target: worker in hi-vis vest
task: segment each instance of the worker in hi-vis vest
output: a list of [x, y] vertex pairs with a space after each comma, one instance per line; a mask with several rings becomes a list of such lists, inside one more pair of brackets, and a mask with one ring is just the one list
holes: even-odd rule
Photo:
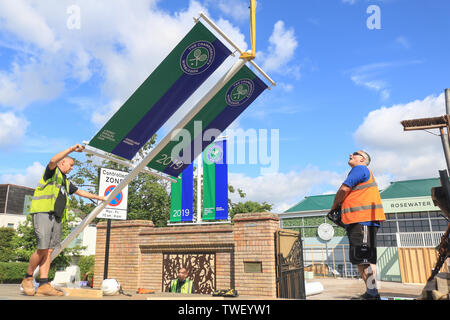
[[[32, 214], [34, 231], [37, 242], [37, 250], [32, 254], [30, 258], [26, 276], [22, 282], [22, 287], [26, 295], [62, 296], [63, 292], [55, 289], [48, 282], [48, 274], [51, 262], [51, 255], [55, 247], [59, 245], [61, 241], [62, 231], [62, 224], [68, 219], [68, 213], [69, 195], [74, 194], [83, 197], [104, 201], [106, 197], [93, 194], [77, 188], [66, 176], [73, 168], [74, 163], [74, 159], [68, 156], [71, 152], [83, 152], [84, 146], [78, 144], [60, 152], [51, 158], [34, 192], [30, 209], [30, 214]], [[39, 287], [35, 290], [33, 278], [33, 273], [39, 265], [40, 280]]]
[[188, 294], [190, 293], [194, 293], [194, 287], [193, 282], [191, 279], [187, 278], [187, 272], [186, 268], [182, 267], [183, 268], [180, 268], [178, 273], [177, 278], [172, 280], [170, 286], [170, 292], [177, 293], [184, 293]]
[[366, 285], [366, 293], [354, 298], [360, 300], [380, 300], [376, 279], [376, 263], [377, 259], [376, 244], [376, 235], [381, 222], [386, 220], [378, 187], [372, 172], [367, 167], [370, 163], [371, 159], [367, 152], [361, 150], [350, 154], [348, 162], [351, 169], [346, 179], [342, 184], [336, 194], [331, 210], [341, 207], [341, 219], [345, 226], [350, 245], [349, 248], [349, 258], [352, 264], [357, 265], [360, 274]]

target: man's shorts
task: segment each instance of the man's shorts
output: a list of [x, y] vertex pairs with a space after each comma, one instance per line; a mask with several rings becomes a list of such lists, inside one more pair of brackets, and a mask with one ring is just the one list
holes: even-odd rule
[[346, 229], [350, 244], [349, 251], [349, 258], [352, 264], [358, 265], [361, 264], [376, 264], [377, 259], [376, 242], [376, 235], [379, 227], [371, 226], [365, 226], [358, 223], [348, 225]]
[[54, 248], [60, 244], [62, 235], [62, 225], [60, 217], [55, 217], [55, 215], [50, 213], [33, 213], [33, 221], [34, 231], [37, 241], [37, 249], [41, 250]]

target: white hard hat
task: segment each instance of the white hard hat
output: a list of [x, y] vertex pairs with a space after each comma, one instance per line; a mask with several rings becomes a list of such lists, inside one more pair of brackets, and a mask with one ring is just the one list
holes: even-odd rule
[[108, 296], [117, 294], [120, 290], [121, 286], [119, 282], [115, 279], [106, 279], [102, 281], [101, 288], [103, 295], [107, 295]]

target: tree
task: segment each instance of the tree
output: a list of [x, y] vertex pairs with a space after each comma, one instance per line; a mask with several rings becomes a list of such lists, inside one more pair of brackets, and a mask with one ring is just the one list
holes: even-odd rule
[[264, 212], [267, 212], [271, 210], [273, 205], [266, 202], [260, 203], [252, 201], [248, 201], [244, 202], [232, 203], [232, 209], [230, 213], [230, 215], [232, 218], [235, 214], [240, 213]]
[[12, 242], [13, 236], [14, 238], [15, 231], [13, 228], [1, 227], [0, 230], [0, 262], [4, 262], [15, 261], [14, 246], [13, 248]]
[[[230, 218], [233, 218], [235, 214], [240, 213], [264, 212], [268, 212], [272, 209], [273, 205], [266, 202], [260, 203], [252, 201], [241, 202], [233, 203], [230, 198], [228, 199], [229, 205]], [[238, 195], [239, 193], [240, 198], [245, 198], [246, 194], [241, 189], [237, 189]], [[229, 192], [234, 193], [236, 188], [230, 185], [229, 188]]]

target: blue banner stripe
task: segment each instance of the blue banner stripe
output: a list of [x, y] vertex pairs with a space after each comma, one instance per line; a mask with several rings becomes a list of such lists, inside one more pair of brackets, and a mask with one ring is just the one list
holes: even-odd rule
[[181, 221], [193, 221], [193, 163], [183, 171], [182, 176], [182, 206]]
[[[238, 107], [227, 105], [219, 115], [201, 131], [203, 132], [197, 136], [191, 141], [190, 148], [185, 148], [182, 150], [190, 149], [190, 158], [192, 162], [212, 141], [203, 141], [203, 136], [204, 132], [210, 129], [218, 129], [220, 133], [224, 131], [258, 96], [267, 88], [267, 85], [256, 76], [253, 80], [255, 84], [254, 91], [250, 99]], [[185, 163], [177, 169], [173, 167], [169, 166], [165, 168], [164, 172], [176, 178], [190, 163]], [[195, 145], [197, 144], [202, 145], [201, 150], [196, 150]], [[217, 138], [218, 137], [214, 137], [213, 140]]]
[[226, 140], [215, 142], [222, 148], [223, 154], [222, 160], [214, 164], [215, 168], [215, 220], [224, 220], [228, 219], [228, 184], [227, 163]]
[[211, 42], [215, 49], [215, 58], [207, 70], [199, 74], [191, 75], [184, 73], [149, 111], [145, 115], [136, 125], [113, 150], [112, 153], [118, 156], [131, 160], [139, 150], [162, 126], [175, 112], [191, 95], [223, 62], [232, 52], [219, 40]]

